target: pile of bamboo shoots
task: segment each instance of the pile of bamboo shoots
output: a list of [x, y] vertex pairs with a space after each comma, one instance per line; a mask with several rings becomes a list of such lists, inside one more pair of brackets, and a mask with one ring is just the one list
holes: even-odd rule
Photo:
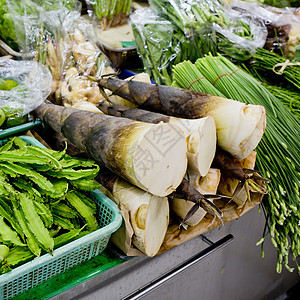
[[[49, 126], [110, 171], [106, 174], [100, 172], [99, 180], [113, 195], [118, 204], [129, 211], [131, 224], [134, 232], [133, 244], [148, 256], [154, 256], [159, 250], [167, 230], [171, 211], [176, 214], [180, 224], [193, 226], [199, 223], [208, 212], [222, 220], [222, 213], [212, 201], [222, 198], [226, 201], [230, 198], [241, 206], [247, 199], [251, 201], [251, 192], [265, 193], [264, 180], [253, 169], [253, 164], [244, 169], [241, 162], [253, 157], [253, 151], [262, 137], [266, 124], [265, 108], [259, 105], [249, 105], [233, 100], [178, 88], [151, 84], [149, 78], [144, 82], [133, 80], [123, 80], [111, 77], [100, 79], [97, 83], [101, 90], [110, 91], [104, 100], [98, 101], [97, 108], [103, 113], [98, 113], [87, 110], [50, 104], [43, 104], [35, 110], [36, 116]], [[223, 187], [222, 192], [224, 196], [219, 194], [223, 175], [226, 175], [227, 190]]]

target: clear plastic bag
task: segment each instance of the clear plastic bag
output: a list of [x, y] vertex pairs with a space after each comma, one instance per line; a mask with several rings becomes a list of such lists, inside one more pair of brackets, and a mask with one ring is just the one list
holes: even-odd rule
[[234, 10], [228, 5], [223, 5], [220, 1], [210, 0], [174, 0], [170, 1], [160, 0], [150, 0], [151, 5], [154, 7], [173, 23], [188, 36], [195, 35], [201, 35], [201, 31], [204, 26], [209, 27], [218, 34], [218, 39], [228, 40], [233, 44], [242, 49], [248, 49], [252, 51], [257, 47], [263, 46], [266, 36], [266, 29], [263, 23], [256, 19], [255, 20], [251, 14], [244, 14]]
[[[74, 106], [78, 107], [78, 103], [86, 101], [96, 105], [104, 99], [96, 81], [90, 78], [97, 78], [107, 73], [115, 72], [111, 67], [110, 61], [96, 45], [96, 36], [94, 32], [93, 24], [83, 18], [79, 18], [73, 25], [73, 28], [66, 34], [64, 39], [59, 41], [58, 45], [60, 50], [56, 55], [61, 61], [59, 68], [60, 75], [55, 77], [55, 92], [52, 101], [58, 104], [66, 106]], [[85, 103], [82, 107], [86, 107]], [[54, 60], [54, 66], [56, 60]]]
[[233, 60], [241, 61], [245, 61], [251, 58], [256, 47], [261, 47], [264, 45], [267, 32], [263, 23], [249, 15], [245, 15], [226, 6], [221, 5], [218, 1], [206, 0], [150, 0], [150, 8], [146, 8], [137, 10], [130, 15], [130, 21], [133, 31], [139, 54], [143, 61], [146, 72], [159, 84], [163, 83], [169, 85], [172, 83], [172, 66], [185, 60], [195, 61], [199, 58], [209, 53], [214, 55], [218, 52], [228, 57]]
[[271, 50], [280, 55], [293, 57], [295, 53], [294, 47], [299, 44], [300, 38], [300, 19], [297, 15], [297, 9], [288, 7], [282, 8], [277, 8], [260, 4], [254, 3], [249, 3], [244, 1], [238, 0], [232, 0], [231, 7], [235, 10], [241, 11], [245, 14], [255, 16], [254, 17], [263, 21], [267, 29], [267, 35], [266, 39], [265, 44], [260, 46], [266, 49]]
[[0, 59], [0, 78], [7, 80], [12, 80], [18, 83], [18, 85], [10, 90], [0, 90], [0, 108], [7, 112], [11, 109], [16, 110], [19, 115], [23, 116], [29, 113], [43, 103], [50, 93], [52, 78], [50, 71], [44, 66], [34, 61], [17, 61], [9, 59]]
[[51, 1], [45, 0], [30, 0], [22, 1], [6, 0], [9, 16], [12, 20], [14, 24], [16, 41], [20, 50], [24, 53], [35, 53], [37, 49], [37, 45], [40, 41], [41, 33], [48, 32], [48, 35], [62, 35], [70, 29], [74, 21], [80, 16], [81, 8], [81, 3], [77, 0], [55, 0]]

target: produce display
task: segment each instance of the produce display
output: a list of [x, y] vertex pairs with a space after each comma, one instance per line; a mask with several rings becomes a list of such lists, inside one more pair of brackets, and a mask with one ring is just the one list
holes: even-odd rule
[[291, 62], [283, 57], [276, 54], [263, 49], [258, 49], [253, 56], [256, 62], [253, 67], [255, 71], [261, 71], [266, 74], [266, 76], [274, 76], [274, 81], [278, 80], [278, 76], [281, 76], [281, 81], [284, 86], [291, 84], [295, 90], [299, 92], [300, 88], [300, 69], [299, 71], [300, 62]]
[[0, 274], [4, 273], [34, 257], [40, 256], [42, 252], [52, 253], [53, 249], [99, 228], [96, 218], [96, 206], [86, 193], [97, 188], [98, 184], [94, 179], [98, 173], [99, 167], [93, 161], [69, 157], [65, 151], [59, 152], [28, 145], [20, 138], [14, 137], [0, 148], [0, 162], [1, 166], [0, 179], [1, 183], [0, 198], [0, 235], [1, 245], [5, 252], [1, 260]]
[[[0, 0], [0, 40], [26, 56], [0, 58], [0, 128], [4, 130], [32, 119], [41, 121], [41, 128], [25, 134], [38, 136], [48, 148], [34, 147], [15, 135], [0, 143], [0, 277], [39, 256], [52, 254], [58, 248], [99, 229], [96, 204], [90, 193], [98, 189], [114, 201], [123, 217], [123, 225], [112, 236], [111, 241], [127, 255], [145, 255], [152, 257], [172, 247], [170, 241], [184, 235], [183, 241], [240, 217], [259, 203], [265, 217], [265, 225], [262, 238], [257, 242], [264, 257], [263, 245], [268, 235], [277, 251], [276, 272], [281, 273], [283, 265], [290, 273], [295, 269], [299, 274], [300, 236], [299, 166], [300, 98], [300, 23], [299, 10], [293, 7], [294, 1], [281, 1], [199, 0], [148, 0], [148, 7], [134, 10], [132, 1], [104, 0], [86, 0], [89, 15], [82, 16], [79, 1], [73, 0], [42, 1], [38, 0], [16, 1]], [[127, 17], [132, 28], [136, 47], [143, 69], [133, 70], [133, 76], [123, 79], [121, 72], [98, 47], [97, 29], [106, 30], [123, 22]]]
[[[9, 45], [13, 49], [17, 51], [23, 49], [27, 50], [36, 44], [37, 40], [37, 36], [32, 31], [39, 30], [41, 23], [45, 21], [45, 13], [50, 16], [56, 15], [57, 18], [59, 14], [64, 15], [69, 11], [78, 10], [79, 1], [75, 0], [56, 0], [49, 2], [50, 1], [42, 0], [12, 1], [0, 0], [0, 13], [1, 17], [0, 28], [0, 33], [1, 39]], [[30, 39], [30, 45], [25, 41]], [[52, 18], [52, 23], [55, 23], [55, 19]], [[51, 30], [51, 26], [48, 26], [48, 30]]]
[[223, 6], [222, 1], [202, 0], [204, 1], [160, 1], [154, 0], [150, 2], [156, 9], [147, 8], [135, 11], [130, 17], [132, 23], [134, 35], [138, 50], [145, 67], [145, 71], [149, 73], [154, 79], [159, 84], [163, 83], [169, 85], [172, 83], [172, 66], [185, 60], [190, 60], [193, 62], [198, 58], [206, 54], [211, 53], [215, 54], [219, 52], [229, 57], [239, 61], [244, 61], [250, 58], [252, 53], [256, 47], [262, 47], [264, 44], [266, 33], [265, 29], [261, 23], [228, 7]]

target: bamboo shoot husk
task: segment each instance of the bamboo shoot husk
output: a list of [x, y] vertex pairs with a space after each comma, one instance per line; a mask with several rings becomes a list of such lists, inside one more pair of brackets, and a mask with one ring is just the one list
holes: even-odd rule
[[[206, 176], [201, 178], [201, 177], [195, 175], [189, 178], [190, 184], [202, 194], [216, 194], [219, 183], [221, 177], [220, 170], [211, 168]], [[194, 203], [190, 201], [186, 201], [185, 199], [173, 198], [175, 199], [170, 199], [170, 206], [177, 216], [178, 216], [183, 220], [187, 214], [190, 210], [193, 207]], [[203, 208], [199, 207], [197, 211], [185, 222], [186, 225], [193, 226], [197, 225], [204, 217], [207, 212]]]

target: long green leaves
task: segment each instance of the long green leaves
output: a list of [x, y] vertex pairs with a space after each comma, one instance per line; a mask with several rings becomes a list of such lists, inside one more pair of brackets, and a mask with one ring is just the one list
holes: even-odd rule
[[[258, 72], [262, 72], [270, 77], [271, 76], [276, 83], [279, 80], [284, 83], [290, 83], [296, 89], [300, 90], [300, 63], [291, 63], [281, 56], [273, 52], [266, 50], [262, 48], [257, 48], [253, 56], [255, 62], [252, 68], [256, 69]], [[282, 74], [280, 71], [283, 66]], [[284, 63], [286, 66], [284, 67]], [[277, 72], [278, 74], [274, 73]]]
[[[299, 139], [300, 125], [299, 120], [291, 113], [287, 107], [283, 104], [261, 84], [256, 81], [253, 77], [245, 72], [222, 56], [214, 57], [211, 55], [197, 60], [195, 65], [201, 74], [216, 88], [224, 95], [228, 98], [234, 99], [246, 103], [260, 105], [265, 107], [267, 115], [267, 127], [263, 137], [256, 150], [258, 154], [256, 163], [257, 169], [262, 171], [263, 176], [271, 179], [268, 188], [269, 195], [263, 201], [264, 207], [266, 211], [268, 222], [268, 227], [273, 245], [278, 249], [278, 256], [277, 271], [280, 272], [283, 264], [289, 271], [288, 255], [291, 253], [294, 260], [298, 267], [300, 273], [300, 268], [297, 263], [296, 258], [300, 253], [300, 201], [299, 197], [300, 175], [300, 143]], [[198, 91], [204, 92], [208, 92], [212, 88], [205, 90], [204, 84]], [[196, 80], [199, 75], [196, 75], [191, 81]], [[189, 72], [188, 68], [185, 74]]]

